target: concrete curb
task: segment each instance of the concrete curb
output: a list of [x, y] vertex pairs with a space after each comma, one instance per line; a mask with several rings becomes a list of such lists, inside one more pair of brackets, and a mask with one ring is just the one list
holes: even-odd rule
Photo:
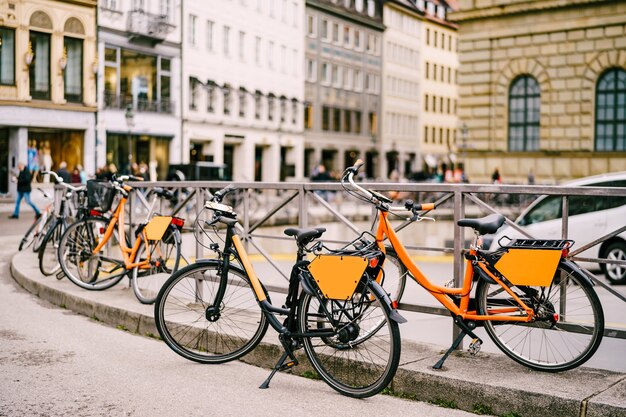
[[[463, 353], [452, 354], [443, 370], [435, 371], [431, 367], [441, 355], [442, 347], [403, 341], [402, 361], [391, 387], [392, 392], [404, 397], [491, 415], [533, 417], [556, 416], [571, 417], [626, 416], [626, 374], [588, 368], [581, 368], [558, 374], [550, 374], [531, 371], [515, 363], [503, 355], [482, 353], [474, 357]], [[11, 272], [16, 282], [28, 291], [51, 303], [107, 324], [145, 336], [154, 337], [157, 333], [152, 314], [152, 306], [144, 306], [134, 299], [132, 291], [115, 288], [102, 292], [86, 291], [75, 286], [66, 280], [58, 281], [53, 277], [45, 277], [40, 274], [32, 253], [19, 251], [11, 260]], [[252, 352], [243, 358], [244, 362], [266, 368], [272, 368], [281, 353], [275, 333], [270, 330], [264, 341]], [[299, 352], [299, 358], [302, 364], [291, 371], [301, 375], [312, 370], [303, 353]]]

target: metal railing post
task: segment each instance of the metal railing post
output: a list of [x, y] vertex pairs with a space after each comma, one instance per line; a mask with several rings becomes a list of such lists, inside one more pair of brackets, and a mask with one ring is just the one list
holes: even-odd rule
[[[201, 259], [203, 256], [203, 246], [204, 238], [203, 233], [198, 232], [196, 235], [197, 240], [196, 241], [196, 259]], [[201, 196], [201, 190], [200, 186], [195, 188], [196, 208], [196, 216], [198, 216], [201, 211], [203, 207], [203, 199]], [[202, 228], [204, 226], [198, 222], [198, 227]]]
[[[461, 219], [464, 215], [464, 200], [462, 192], [458, 190], [454, 190], [454, 214], [453, 218], [454, 224], [454, 269], [453, 273], [454, 285], [456, 287], [461, 287], [463, 284], [463, 273], [462, 275], [463, 263], [462, 250], [464, 242], [464, 228], [458, 226], [457, 221]], [[453, 326], [452, 339], [453, 341], [459, 335], [460, 331], [457, 326]], [[461, 342], [457, 348], [457, 350], [463, 350], [463, 342]]]
[[306, 191], [303, 183], [299, 187], [299, 196], [298, 200], [299, 204], [299, 227], [303, 228], [308, 226], [308, 214], [306, 204], [307, 199], [306, 198]]
[[[560, 283], [560, 297], [559, 306], [561, 314], [559, 314], [559, 320], [567, 316], [566, 308], [567, 308], [567, 290], [566, 286], [567, 284], [564, 278], [564, 272], [561, 272]], [[567, 239], [568, 235], [568, 231], [569, 203], [569, 198], [566, 194], [562, 199], [562, 239]]]

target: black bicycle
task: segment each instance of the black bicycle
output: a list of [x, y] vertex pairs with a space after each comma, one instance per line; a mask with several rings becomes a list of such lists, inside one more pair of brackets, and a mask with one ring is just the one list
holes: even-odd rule
[[[217, 259], [200, 260], [174, 273], [159, 291], [155, 306], [155, 320], [160, 336], [170, 348], [186, 359], [207, 364], [222, 363], [240, 358], [256, 347], [263, 337], [269, 325], [277, 331], [284, 352], [261, 388], [268, 388], [270, 381], [277, 371], [288, 369], [298, 364], [294, 351], [304, 347], [306, 355], [319, 376], [334, 389], [345, 395], [358, 398], [369, 397], [383, 390], [393, 378], [399, 364], [401, 344], [398, 324], [406, 321], [393, 307], [388, 296], [375, 279], [381, 272], [384, 254], [373, 245], [343, 249], [338, 251], [321, 253], [323, 246], [317, 239], [325, 232], [324, 228], [286, 229], [285, 234], [294, 238], [298, 246], [297, 261], [292, 268], [286, 302], [282, 307], [274, 306], [264, 286], [257, 277], [240, 238], [236, 233], [237, 217], [231, 207], [221, 203], [224, 196], [234, 188], [228, 187], [217, 192], [204, 206], [214, 214], [204, 226], [226, 229], [223, 250], [217, 242], [207, 246], [217, 254]], [[306, 259], [308, 253], [316, 255], [310, 262]]]

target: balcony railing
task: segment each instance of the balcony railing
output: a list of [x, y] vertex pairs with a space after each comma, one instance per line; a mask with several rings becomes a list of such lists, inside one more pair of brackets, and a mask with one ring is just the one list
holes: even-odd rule
[[167, 35], [174, 27], [174, 25], [168, 22], [168, 16], [149, 13], [142, 10], [134, 10], [129, 12], [127, 23], [127, 31], [131, 34], [131, 38], [140, 38], [157, 42], [163, 41]]
[[129, 104], [134, 107], [135, 111], [142, 112], [164, 113], [169, 114], [173, 113], [174, 103], [169, 100], [151, 100], [138, 98], [134, 101], [132, 96], [126, 95], [117, 95], [112, 93], [104, 92], [104, 108], [111, 109], [126, 109]]

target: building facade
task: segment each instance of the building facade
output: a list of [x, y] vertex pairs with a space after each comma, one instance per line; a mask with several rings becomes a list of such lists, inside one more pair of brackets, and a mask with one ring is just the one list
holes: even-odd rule
[[49, 0], [14, 1], [0, 1], [0, 193], [15, 193], [15, 184], [10, 182], [10, 176], [16, 174], [17, 162], [25, 162], [35, 174], [34, 181], [48, 181], [39, 174], [41, 170], [58, 169], [61, 162], [66, 162], [70, 170], [81, 164], [88, 170], [93, 169], [95, 161], [91, 156], [95, 149], [96, 77], [97, 64], [96, 43], [96, 0], [53, 1]]
[[382, 78], [383, 82], [382, 97], [382, 120], [381, 147], [384, 166], [383, 173], [385, 178], [397, 179], [401, 177], [410, 176], [416, 169], [420, 159], [419, 146], [419, 121], [422, 115], [420, 91], [422, 80], [420, 64], [420, 55], [422, 39], [421, 35], [423, 23], [422, 15], [413, 2], [406, 0], [385, 1], [383, 12], [383, 20], [385, 27], [383, 38], [383, 53], [384, 57]]
[[[420, 108], [422, 117], [418, 119], [419, 147], [421, 155], [421, 169], [429, 175], [437, 171], [441, 174], [462, 166], [464, 157], [461, 129], [457, 115], [458, 91], [457, 77], [459, 66], [457, 47], [458, 37], [457, 26], [449, 21], [448, 17], [455, 3], [438, 0], [429, 1], [420, 0], [415, 3], [419, 11], [423, 13], [423, 24], [421, 28], [421, 50], [419, 55], [420, 81]], [[451, 179], [458, 182], [459, 178]], [[452, 181], [449, 177], [445, 181]]]
[[313, 175], [321, 164], [331, 173], [339, 173], [360, 158], [366, 162], [365, 169], [367, 177], [374, 178], [384, 176], [387, 171], [382, 165], [385, 161], [381, 144], [381, 130], [379, 121], [382, 105], [381, 97], [382, 75], [382, 2], [377, 0], [306, 0], [305, 69], [305, 94], [306, 106], [304, 114], [305, 138], [306, 143], [304, 168], [307, 176]]
[[214, 2], [209, 9], [203, 1], [184, 0], [183, 81], [183, 154], [186, 161], [206, 161], [225, 165], [226, 177], [238, 181], [282, 181], [302, 178], [304, 145], [303, 132], [304, 76], [303, 66], [304, 0], [236, 0]]
[[106, 166], [118, 171], [127, 173], [142, 168], [150, 174], [149, 178], [155, 180], [165, 180], [169, 163], [179, 162], [185, 158], [182, 150], [180, 82], [181, 72], [181, 0], [102, 0], [99, 5], [98, 16], [99, 31], [98, 46], [98, 97], [97, 144], [94, 155], [97, 169]]
[[532, 174], [538, 182], [549, 182], [626, 169], [626, 118], [625, 114], [626, 90], [626, 3], [617, 1], [589, 0], [566, 2], [551, 0], [460, 0], [460, 11], [450, 17], [459, 24], [460, 86], [459, 117], [468, 127], [467, 171], [472, 181], [491, 181], [491, 173], [498, 167], [504, 182], [525, 183]]

